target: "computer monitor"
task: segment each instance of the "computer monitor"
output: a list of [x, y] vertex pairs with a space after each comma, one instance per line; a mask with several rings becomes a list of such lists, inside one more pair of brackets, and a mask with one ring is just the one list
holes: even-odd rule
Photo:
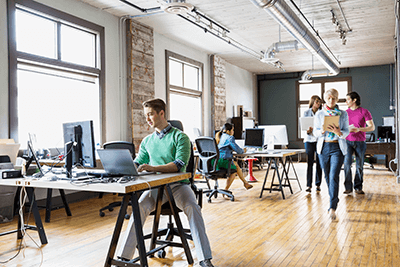
[[93, 125], [93, 121], [88, 121], [64, 123], [63, 130], [65, 147], [64, 154], [66, 158], [66, 164], [65, 164], [68, 177], [72, 177], [71, 170], [73, 165], [81, 166], [86, 167], [96, 167], [95, 148]]
[[245, 129], [245, 139], [244, 144], [247, 148], [248, 147], [262, 148], [264, 144], [264, 129], [256, 128], [247, 128], [249, 129]]
[[264, 129], [264, 147], [267, 145], [269, 140], [273, 140], [273, 144], [276, 145], [286, 146], [290, 143], [288, 143], [288, 138], [286, 125], [259, 125], [258, 128], [263, 129]]
[[392, 126], [378, 126], [377, 138], [385, 139], [387, 140], [391, 140], [393, 139], [393, 135]]

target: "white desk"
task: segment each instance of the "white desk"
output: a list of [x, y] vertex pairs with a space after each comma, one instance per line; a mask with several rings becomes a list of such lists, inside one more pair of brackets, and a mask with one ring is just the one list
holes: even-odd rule
[[[189, 264], [193, 263], [193, 261], [187, 241], [183, 232], [182, 227], [169, 184], [186, 179], [190, 177], [190, 173], [171, 173], [169, 174], [159, 174], [142, 176], [137, 180], [122, 184], [118, 183], [98, 183], [83, 185], [77, 185], [66, 180], [50, 181], [43, 178], [39, 179], [29, 178], [5, 179], [0, 179], [0, 185], [11, 186], [26, 187], [29, 199], [32, 205], [36, 225], [39, 235], [42, 244], [47, 244], [47, 240], [43, 226], [34, 197], [34, 188], [68, 189], [72, 190], [89, 191], [111, 193], [120, 193], [124, 194], [123, 201], [119, 213], [104, 266], [108, 267], [112, 265], [121, 266], [148, 266], [147, 259], [147, 255], [155, 253], [154, 246], [156, 236], [154, 231], [157, 231], [158, 225], [153, 226], [153, 234], [151, 244], [151, 251], [146, 254], [143, 237], [143, 234], [138, 203], [138, 191], [145, 190], [149, 188], [159, 188], [159, 203], [157, 204], [156, 215], [154, 219], [158, 224], [158, 218], [160, 213], [161, 199], [164, 188], [166, 188], [168, 197], [171, 205], [176, 214], [175, 219], [177, 226], [181, 231], [181, 239]], [[122, 227], [129, 200], [131, 200], [138, 245], [140, 265], [133, 263], [114, 259], [115, 252]], [[18, 239], [22, 238], [19, 224], [18, 235]]]
[[[261, 199], [264, 190], [275, 191], [280, 191], [282, 195], [283, 199], [285, 199], [283, 188], [285, 187], [289, 187], [291, 193], [294, 194], [289, 180], [297, 180], [301, 191], [300, 181], [299, 183], [297, 174], [292, 161], [292, 156], [302, 154], [300, 153], [305, 153], [305, 149], [276, 149], [271, 153], [260, 151], [250, 151], [243, 154], [237, 154], [238, 157], [261, 157], [268, 158], [268, 168], [266, 172], [262, 188], [261, 189], [260, 197]], [[274, 174], [271, 182], [271, 186], [265, 189], [265, 186], [270, 169], [272, 164], [274, 164]], [[295, 178], [289, 178], [289, 171], [291, 165], [295, 175]], [[280, 175], [278, 168], [280, 162], [282, 162], [283, 168], [282, 172]], [[274, 184], [275, 174], [277, 176], [279, 184]]]

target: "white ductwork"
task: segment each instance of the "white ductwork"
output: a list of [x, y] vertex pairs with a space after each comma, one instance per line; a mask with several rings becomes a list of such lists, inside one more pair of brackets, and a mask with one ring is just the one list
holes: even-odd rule
[[329, 75], [335, 75], [339, 74], [340, 70], [338, 66], [334, 63], [321, 47], [319, 42], [312, 34], [302, 22], [288, 5], [282, 0], [249, 0], [252, 2], [258, 7], [264, 9], [268, 13], [281, 25], [295, 38], [317, 58], [329, 71]]
[[267, 50], [264, 54], [264, 57], [260, 61], [268, 63], [272, 62], [276, 62], [280, 60], [276, 58], [275, 59], [275, 55], [280, 52], [287, 51], [303, 49], [305, 49], [305, 48], [301, 43], [296, 40], [292, 40], [294, 41], [281, 42], [277, 42], [272, 44]]
[[311, 79], [314, 77], [334, 76], [338, 74], [333, 74], [327, 69], [320, 69], [318, 70], [308, 70], [303, 73], [301, 77], [300, 83], [308, 83], [312, 81]]

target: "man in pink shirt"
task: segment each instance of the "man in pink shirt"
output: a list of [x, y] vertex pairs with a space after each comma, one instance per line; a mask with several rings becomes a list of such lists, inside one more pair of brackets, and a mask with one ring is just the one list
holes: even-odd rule
[[366, 149], [366, 132], [375, 131], [375, 126], [371, 114], [367, 109], [360, 107], [361, 103], [360, 96], [355, 92], [351, 92], [346, 95], [346, 103], [348, 107], [347, 111], [349, 119], [349, 124], [350, 134], [347, 136], [346, 141], [348, 148], [348, 152], [345, 157], [344, 161], [345, 183], [344, 181], [345, 189], [344, 194], [350, 194], [353, 190], [353, 186], [351, 166], [353, 161], [353, 153], [355, 154], [356, 162], [356, 171], [354, 179], [354, 189], [357, 194], [364, 194], [363, 188], [363, 171], [364, 157]]

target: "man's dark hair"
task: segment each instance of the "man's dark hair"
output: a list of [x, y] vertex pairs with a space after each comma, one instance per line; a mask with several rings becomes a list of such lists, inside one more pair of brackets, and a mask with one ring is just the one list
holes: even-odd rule
[[166, 105], [165, 103], [162, 99], [156, 98], [158, 99], [151, 99], [146, 101], [142, 104], [144, 108], [145, 107], [148, 107], [153, 109], [158, 113], [162, 110], [163, 110], [165, 114]]
[[361, 100], [359, 94], [355, 92], [351, 92], [346, 95], [349, 96], [352, 100], [356, 99], [356, 103], [354, 103], [358, 106], [362, 105], [361, 104]]

